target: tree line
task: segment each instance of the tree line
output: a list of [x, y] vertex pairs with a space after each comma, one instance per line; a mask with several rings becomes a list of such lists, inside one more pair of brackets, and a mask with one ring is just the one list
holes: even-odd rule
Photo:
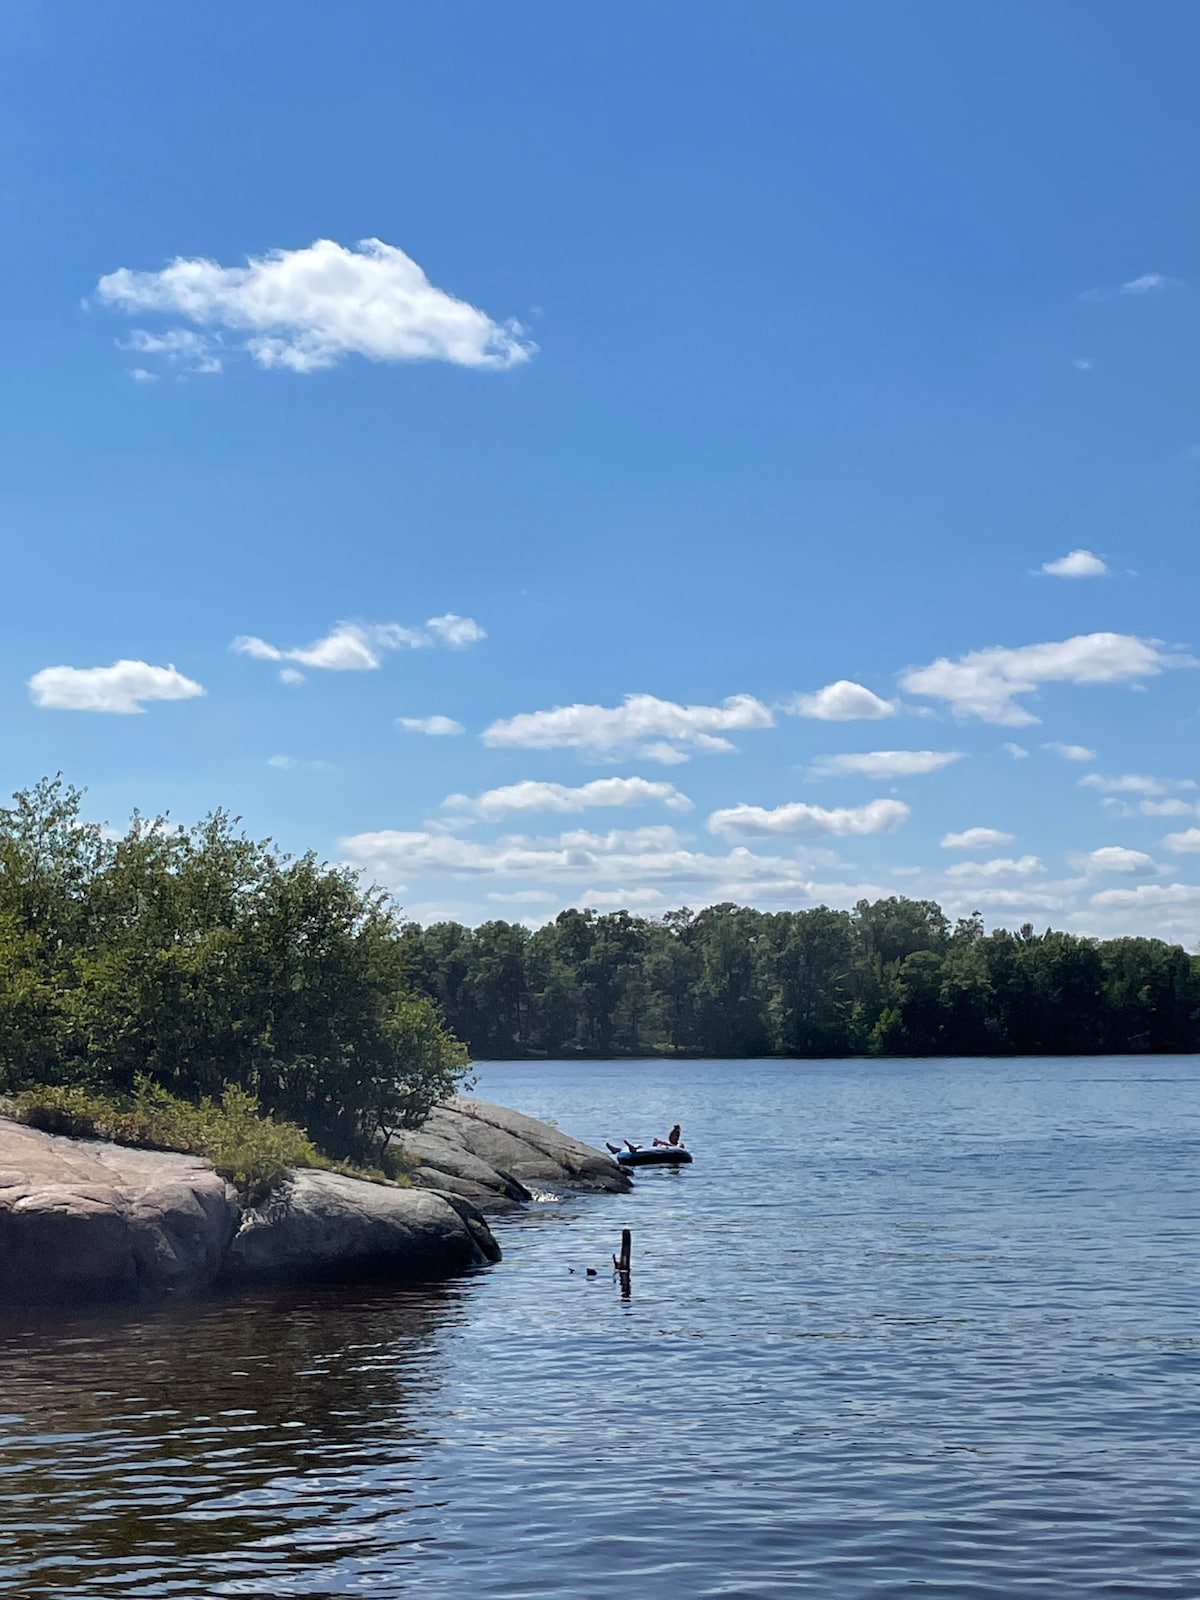
[[386, 896], [309, 854], [291, 859], [267, 841], [253, 841], [221, 810], [191, 828], [136, 815], [124, 836], [114, 838], [82, 816], [82, 794], [59, 779], [44, 780], [0, 810], [0, 1094], [13, 1095], [42, 1084], [141, 1095], [147, 1085], [193, 1103], [244, 1090], [265, 1113], [303, 1129], [326, 1156], [365, 1160], [399, 1127], [417, 1124], [461, 1079], [467, 1055], [443, 1025], [437, 1004], [408, 983], [408, 948], [401, 919]]
[[294, 859], [247, 835], [220, 810], [192, 828], [138, 816], [120, 838], [83, 819], [81, 794], [59, 779], [45, 780], [0, 809], [0, 1096], [47, 1084], [136, 1096], [149, 1085], [194, 1104], [241, 1090], [279, 1121], [298, 1125], [328, 1157], [367, 1160], [394, 1129], [414, 1125], [461, 1082], [468, 1056], [491, 1058], [672, 1054], [723, 1057], [1192, 1051], [1200, 1048], [1200, 963], [1177, 945], [1140, 937], [1098, 941], [1058, 932], [985, 932], [978, 914], [951, 924], [933, 901], [892, 898], [841, 910], [766, 913], [729, 904], [657, 917], [569, 909], [538, 930], [497, 920], [477, 926], [407, 924], [384, 893], [309, 854]]
[[651, 917], [570, 909], [539, 929], [493, 920], [471, 929], [452, 922], [406, 927], [402, 936], [409, 982], [438, 1006], [448, 1025], [477, 1058], [686, 1054], [716, 1057], [780, 1056], [1054, 1054], [1194, 1051], [1200, 1048], [1200, 963], [1179, 946], [1148, 938], [1091, 939], [1054, 931], [986, 931], [978, 913], [951, 924], [936, 902], [893, 897], [842, 911], [825, 907], [769, 913], [730, 904]]

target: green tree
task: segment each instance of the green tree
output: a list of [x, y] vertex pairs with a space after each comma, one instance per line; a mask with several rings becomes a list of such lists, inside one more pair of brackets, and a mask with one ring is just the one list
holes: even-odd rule
[[128, 1092], [143, 1078], [192, 1102], [234, 1086], [254, 1095], [264, 1110], [300, 1125], [329, 1155], [361, 1158], [395, 1127], [423, 1120], [431, 1105], [453, 1089], [465, 1066], [465, 1052], [443, 1026], [435, 1003], [410, 988], [411, 950], [388, 897], [308, 855], [293, 860], [239, 832], [235, 819], [219, 811], [191, 830], [136, 816], [126, 836], [112, 841], [81, 818], [82, 795], [56, 779], [37, 785], [0, 813], [0, 1082], [8, 1092], [35, 1083], [71, 1083]]

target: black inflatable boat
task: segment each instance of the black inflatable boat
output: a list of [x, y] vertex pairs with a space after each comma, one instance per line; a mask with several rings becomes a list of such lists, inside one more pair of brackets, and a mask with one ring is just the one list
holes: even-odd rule
[[651, 1165], [675, 1165], [690, 1164], [693, 1158], [690, 1152], [680, 1147], [665, 1146], [646, 1148], [634, 1151], [622, 1149], [615, 1158], [621, 1166], [632, 1167]]

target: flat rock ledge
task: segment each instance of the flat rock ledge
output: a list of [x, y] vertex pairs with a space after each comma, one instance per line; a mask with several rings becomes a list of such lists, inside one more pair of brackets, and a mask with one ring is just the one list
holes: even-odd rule
[[0, 1308], [194, 1295], [215, 1287], [364, 1276], [410, 1281], [444, 1278], [500, 1258], [500, 1250], [480, 1210], [502, 1208], [568, 1188], [619, 1191], [630, 1187], [626, 1174], [609, 1157], [528, 1116], [460, 1095], [435, 1111], [421, 1130], [403, 1135], [402, 1146], [413, 1166], [413, 1188], [398, 1188], [311, 1169], [294, 1171], [278, 1192], [256, 1208], [243, 1209], [233, 1188], [199, 1158], [50, 1135], [0, 1117]]

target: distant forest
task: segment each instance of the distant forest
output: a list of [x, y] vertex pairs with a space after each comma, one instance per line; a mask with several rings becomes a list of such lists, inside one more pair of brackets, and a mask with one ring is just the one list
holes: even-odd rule
[[1057, 1054], [1194, 1051], [1200, 1048], [1200, 962], [1179, 946], [1140, 937], [1100, 941], [1052, 931], [985, 932], [978, 914], [951, 924], [934, 901], [890, 898], [843, 911], [824, 908], [770, 914], [726, 903], [694, 913], [685, 908], [658, 918], [570, 909], [536, 931], [511, 923], [407, 925], [402, 934], [407, 982], [438, 1003], [450, 1028], [477, 1059], [677, 1054], [716, 1057], [779, 1056]]

